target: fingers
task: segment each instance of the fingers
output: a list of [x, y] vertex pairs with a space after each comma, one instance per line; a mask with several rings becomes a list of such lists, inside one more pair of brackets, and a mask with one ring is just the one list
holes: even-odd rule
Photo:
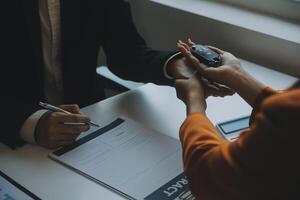
[[[235, 61], [233, 56], [222, 50], [215, 47], [209, 46], [207, 47], [218, 53], [222, 56], [223, 66], [216, 68], [208, 67], [202, 63], [193, 55], [190, 48], [196, 44], [189, 38], [187, 43], [185, 43], [180, 40], [178, 41], [177, 46], [178, 49], [186, 59], [190, 65], [192, 67], [196, 69], [199, 75], [200, 75], [210, 81], [204, 81], [204, 85], [206, 85], [207, 91], [206, 93], [210, 96], [218, 96], [222, 97], [230, 95], [234, 95], [235, 91], [223, 85], [229, 85], [228, 72], [232, 71], [235, 63], [240, 64]], [[175, 83], [178, 91], [180, 88], [184, 84], [182, 80]], [[179, 95], [179, 99], [184, 99], [184, 95]], [[227, 65], [225, 61], [229, 62]], [[218, 84], [212, 82], [214, 82], [220, 83]]]
[[78, 137], [81, 133], [86, 131], [89, 130], [90, 126], [88, 125], [69, 125], [59, 124], [55, 129], [51, 129], [54, 131], [50, 131], [48, 137], [47, 141], [48, 145], [46, 145], [50, 148], [56, 148], [62, 146], [70, 145], [75, 142]]
[[67, 114], [59, 112], [56, 112], [52, 113], [53, 120], [56, 122], [63, 123], [86, 123], [90, 122], [90, 118], [87, 116], [80, 114]]
[[177, 44], [178, 51], [179, 50], [184, 56], [187, 55], [191, 54], [190, 50], [188, 48], [187, 49], [185, 45], [182, 45], [179, 41]]
[[234, 94], [231, 90], [221, 90], [223, 89], [216, 90], [215, 88], [211, 88], [209, 87], [205, 89], [206, 98], [207, 97], [212, 96], [216, 97], [220, 97], [231, 96]]
[[[221, 67], [216, 68], [212, 67], [208, 67], [202, 63], [194, 56], [193, 56], [191, 52], [186, 45], [184, 45], [179, 42], [177, 45], [177, 46], [179, 50], [189, 63], [191, 66], [192, 67], [196, 69], [200, 75], [211, 81], [216, 82], [227, 85], [227, 80], [225, 79], [226, 73], [230, 67], [227, 67], [224, 65]], [[211, 47], [221, 52], [224, 52], [214, 47]], [[225, 57], [226, 53], [226, 51], [224, 54]]]
[[191, 64], [196, 65], [198, 65], [200, 63], [198, 59], [194, 56], [193, 55], [191, 52], [186, 46], [179, 43], [177, 43], [177, 47], [178, 49], [189, 62], [191, 62]]
[[67, 146], [71, 145], [74, 141], [61, 141], [57, 142], [58, 143], [54, 146], [57, 146], [53, 148], [55, 148], [63, 146]]
[[47, 133], [49, 134], [44, 136], [46, 141], [46, 147], [51, 148], [56, 148], [62, 146], [70, 145], [70, 144], [74, 143], [77, 138], [81, 133], [86, 131], [90, 128], [89, 126], [71, 125], [65, 125], [61, 124], [63, 125], [58, 125], [56, 128], [52, 129], [53, 130]]
[[194, 46], [196, 45], [189, 37], [187, 43], [185, 43], [180, 40], [179, 39], [178, 43], [184, 46], [188, 49], [189, 49]]
[[185, 43], [180, 40], [178, 42], [180, 45], [184, 46], [187, 51], [190, 51], [190, 46], [189, 45]]
[[192, 53], [188, 50], [186, 46], [182, 45], [179, 43], [178, 42], [177, 47], [178, 49], [188, 61], [200, 74], [203, 73], [203, 72], [206, 67], [204, 64], [200, 63], [200, 62], [197, 58], [192, 55]]
[[209, 83], [211, 84], [218, 88], [218, 90], [222, 90], [227, 91], [232, 93], [236, 93], [235, 92], [232, 88], [230, 88], [227, 86], [214, 82], [211, 82], [213, 83]]
[[76, 139], [80, 134], [80, 133], [73, 134], [67, 133], [62, 133], [58, 136], [57, 136], [56, 140], [59, 141], [67, 141], [74, 142]]
[[54, 144], [52, 144], [51, 149], [55, 149], [59, 147], [72, 145], [75, 141], [75, 140], [70, 141], [72, 140], [60, 140], [62, 141], [58, 141]]
[[216, 52], [220, 54], [224, 54], [226, 52], [218, 48], [211, 46], [207, 46], [207, 47]]
[[61, 108], [65, 110], [75, 114], [79, 114], [80, 109], [78, 105], [76, 104], [67, 104], [69, 105], [64, 105], [58, 106]]
[[[90, 126], [86, 123], [90, 121], [90, 118], [84, 115], [78, 114], [67, 114], [60, 112], [49, 112], [42, 116], [37, 125], [36, 130], [36, 140], [38, 144], [44, 147], [49, 148], [56, 148], [64, 145], [68, 145], [74, 142], [80, 133], [84, 132], [90, 129]], [[75, 105], [68, 108], [72, 108], [75, 111], [78, 107]], [[75, 124], [74, 123], [81, 123], [81, 125]], [[72, 123], [74, 124], [65, 124], [63, 123]]]
[[188, 39], [188, 44], [191, 48], [192, 47], [196, 45], [189, 37]]
[[210, 84], [206, 84], [205, 88], [206, 96], [207, 97], [211, 96], [218, 97], [233, 96], [231, 95], [235, 94], [235, 92], [234, 90], [223, 85], [222, 85], [215, 83], [208, 83]]
[[80, 133], [88, 131], [90, 129], [90, 125], [73, 125], [59, 124], [58, 126], [58, 130], [59, 128], [60, 132], [63, 132], [69, 134], [80, 134]]

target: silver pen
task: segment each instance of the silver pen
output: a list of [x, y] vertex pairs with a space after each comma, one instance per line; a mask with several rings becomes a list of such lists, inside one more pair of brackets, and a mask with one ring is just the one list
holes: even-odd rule
[[[44, 108], [51, 111], [56, 112], [62, 112], [66, 114], [73, 114], [65, 110], [50, 104], [45, 103], [41, 102], [39, 102], [39, 105]], [[100, 127], [99, 125], [94, 122], [90, 121], [91, 122], [87, 122], [87, 124], [88, 124], [95, 127]], [[85, 123], [65, 123], [67, 124], [80, 125], [84, 125]]]

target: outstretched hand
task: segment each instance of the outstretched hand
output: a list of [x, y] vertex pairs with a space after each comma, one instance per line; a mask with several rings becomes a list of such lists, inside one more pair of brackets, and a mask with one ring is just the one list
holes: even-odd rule
[[[178, 79], [188, 79], [195, 75], [198, 71], [197, 67], [195, 67], [193, 62], [191, 62], [190, 58], [185, 55], [182, 48], [180, 48], [181, 45], [185, 47], [188, 52], [193, 45], [196, 45], [189, 39], [187, 44], [182, 42], [183, 41], [179, 41], [177, 45], [179, 49], [184, 56], [180, 58], [175, 59], [171, 61], [170, 62], [167, 67], [167, 73], [172, 76], [175, 80]], [[236, 92], [230, 88], [224, 85], [220, 84], [216, 82], [212, 82], [207, 79], [203, 77], [202, 80], [205, 85], [206, 93], [206, 95], [211, 96], [215, 96], [222, 97], [230, 95], [232, 95]]]
[[[188, 40], [187, 44], [179, 40], [178, 44], [177, 42], [177, 47], [183, 55], [187, 60], [190, 66], [194, 68], [203, 77], [202, 79], [206, 86], [206, 94], [209, 96], [216, 96], [220, 97], [229, 96], [233, 95], [235, 92], [226, 82], [224, 79], [224, 69], [226, 72], [226, 66], [221, 66], [222, 67], [217, 68], [209, 67], [201, 63], [200, 62], [197, 58], [192, 55], [191, 50], [190, 52], [191, 47], [195, 45], [196, 44], [189, 39]], [[229, 56], [235, 57], [231, 54], [225, 52], [213, 47], [208, 47], [210, 48], [218, 53], [222, 56], [223, 61], [223, 65], [226, 64], [225, 63], [229, 65], [236, 61], [237, 65], [240, 62], [236, 59], [229, 59]]]
[[[223, 51], [217, 48], [209, 46], [209, 48], [216, 52], [220, 54], [222, 59], [222, 65], [216, 68], [207, 66], [202, 63], [195, 57], [191, 54], [190, 48], [193, 43], [190, 39], [188, 43], [178, 42], [177, 46], [180, 51], [189, 62], [191, 66], [195, 68], [201, 76], [208, 80], [208, 82], [214, 84], [218, 85], [218, 88], [226, 88], [232, 92], [228, 92], [228, 95], [232, 95], [235, 91], [249, 104], [253, 107], [256, 98], [266, 86], [258, 81], [244, 70], [241, 65], [239, 60], [232, 54], [228, 52]], [[219, 96], [216, 94], [212, 96]]]

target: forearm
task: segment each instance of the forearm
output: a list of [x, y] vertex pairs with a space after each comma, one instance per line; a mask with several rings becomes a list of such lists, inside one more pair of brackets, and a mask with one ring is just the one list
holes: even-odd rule
[[206, 111], [207, 105], [204, 97], [202, 93], [201, 95], [200, 89], [189, 88], [188, 90], [187, 97], [183, 99], [186, 105], [186, 110], [187, 116], [193, 113], [199, 113], [203, 115], [206, 115]]
[[[185, 169], [189, 171], [193, 167], [197, 160], [201, 159], [203, 154], [211, 148], [219, 145], [222, 139], [221, 139], [213, 125], [205, 115], [200, 113], [190, 113], [182, 125], [180, 129], [180, 139], [182, 144], [183, 150], [183, 157], [184, 165]], [[196, 153], [203, 148], [202, 154]]]
[[[106, 51], [107, 55], [107, 61], [108, 65], [114, 73], [123, 78], [147, 83], [148, 82], [152, 82], [157, 84], [161, 84], [172, 85], [173, 81], [166, 78], [164, 74], [163, 68], [167, 60], [174, 52], [160, 51], [156, 51], [149, 48], [145, 44], [141, 44], [136, 46], [132, 43], [129, 50], [121, 54], [111, 48], [111, 51]], [[114, 44], [108, 45], [114, 47]]]
[[[183, 158], [185, 173], [188, 179], [191, 190], [197, 199], [236, 199], [239, 194], [235, 191], [239, 189], [234, 187], [231, 184], [239, 185], [236, 182], [234, 163], [231, 163], [232, 158], [227, 158], [223, 155], [228, 155], [227, 151], [229, 142], [224, 141], [218, 134], [212, 123], [211, 123], [207, 117], [198, 113], [196, 114], [189, 115], [180, 129], [180, 139], [182, 143], [183, 151]], [[225, 184], [230, 182], [230, 184]]]
[[187, 104], [186, 109], [187, 115], [194, 113], [200, 113], [204, 115], [205, 115], [206, 107], [206, 105], [205, 104], [200, 102], [200, 99], [198, 102], [190, 103]]
[[257, 80], [245, 71], [241, 69], [233, 72], [231, 72], [231, 74], [227, 76], [228, 81], [228, 85], [236, 91], [247, 103], [253, 107], [258, 96], [266, 87], [265, 85]]
[[[214, 126], [205, 115], [195, 113], [188, 116], [188, 117], [180, 128], [180, 138], [183, 150], [183, 160], [185, 173], [188, 179], [190, 188], [197, 199], [229, 199], [233, 200], [240, 199], [257, 199], [249, 197], [252, 196], [257, 197], [255, 191], [257, 191], [258, 185], [256, 177], [249, 177], [249, 170], [257, 169], [264, 164], [257, 164], [257, 160], [260, 150], [266, 146], [259, 140], [267, 135], [262, 134], [257, 131], [246, 132], [240, 136], [239, 140], [232, 142], [226, 141], [220, 137]], [[264, 136], [256, 138], [257, 134]]]
[[1, 120], [1, 124], [3, 128], [1, 132], [0, 137], [1, 142], [2, 142], [13, 148], [15, 148], [23, 144], [24, 142], [21, 137], [20, 135], [20, 131], [22, 126], [26, 120], [30, 115], [38, 110], [38, 108], [36, 105], [28, 103], [24, 103], [23, 101], [8, 97], [2, 97], [0, 101], [1, 105], [5, 105], [3, 108], [2, 112], [3, 116], [7, 116]]
[[[107, 9], [105, 14], [107, 19], [107, 26], [105, 27], [106, 33], [105, 38], [103, 41], [103, 45], [107, 58], [108, 67], [110, 67], [114, 73], [123, 78], [136, 81], [162, 83], [168, 82], [163, 73], [163, 67], [166, 61], [175, 52], [161, 51], [156, 51], [147, 47], [146, 43], [137, 30], [132, 19], [129, 2], [118, 0], [116, 1], [108, 1]], [[127, 36], [125, 37], [120, 37], [120, 33]]]
[[35, 135], [35, 130], [38, 123], [41, 117], [47, 112], [49, 112], [46, 110], [38, 110], [29, 117], [26, 120], [23, 124], [20, 130], [20, 135], [22, 140], [29, 143], [34, 144], [36, 144]]

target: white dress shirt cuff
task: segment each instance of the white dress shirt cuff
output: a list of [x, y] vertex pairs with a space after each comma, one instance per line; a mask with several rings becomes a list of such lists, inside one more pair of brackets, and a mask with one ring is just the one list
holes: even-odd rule
[[39, 110], [34, 113], [28, 118], [27, 119], [22, 126], [20, 131], [20, 135], [23, 140], [27, 142], [32, 144], [36, 144], [36, 142], [34, 136], [36, 126], [39, 120], [48, 110]]
[[174, 77], [171, 77], [167, 72], [167, 67], [170, 61], [177, 57], [182, 53], [180, 52], [178, 52], [176, 53], [169, 58], [165, 63], [163, 69], [164, 76], [169, 79], [174, 79]]

